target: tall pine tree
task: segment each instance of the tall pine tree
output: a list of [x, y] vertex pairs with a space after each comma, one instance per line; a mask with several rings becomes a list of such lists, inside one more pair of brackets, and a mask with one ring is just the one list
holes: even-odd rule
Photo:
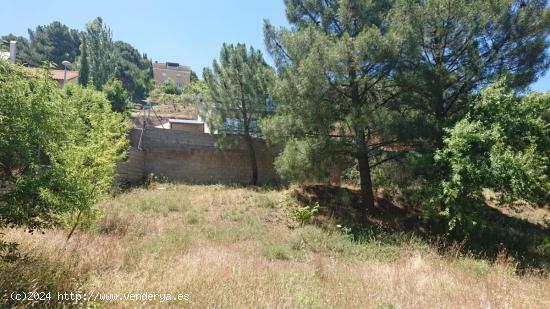
[[278, 115], [266, 122], [266, 134], [286, 144], [285, 149], [276, 162], [277, 169], [289, 178], [299, 174], [307, 176], [327, 174], [331, 166], [356, 161], [359, 167], [363, 212], [374, 207], [374, 198], [371, 174], [373, 168], [395, 157], [397, 153], [392, 146], [398, 139], [403, 122], [398, 99], [401, 94], [395, 74], [399, 59], [407, 57], [407, 29], [401, 27], [402, 23], [392, 20], [391, 1], [333, 0], [325, 1], [285, 0], [286, 10], [291, 29], [275, 29], [267, 21], [265, 25], [265, 38], [268, 49], [273, 56], [280, 72], [280, 77], [274, 90], [275, 98], [279, 108]]
[[80, 52], [79, 47], [81, 43], [78, 31], [70, 28], [58, 21], [55, 21], [47, 25], [41, 26], [37, 26], [34, 31], [29, 29], [30, 45], [35, 61], [39, 63], [46, 61], [54, 63], [59, 68], [63, 67], [62, 62], [65, 61], [74, 62]]
[[246, 45], [242, 44], [233, 45], [224, 44], [220, 53], [219, 61], [213, 60], [213, 69], [205, 68], [203, 74], [205, 81], [208, 86], [210, 99], [205, 102], [201, 113], [211, 128], [219, 133], [222, 138], [234, 137], [234, 135], [242, 135], [247, 146], [252, 173], [251, 184], [255, 186], [258, 182], [258, 171], [256, 153], [253, 137], [259, 135], [259, 129], [256, 122], [267, 113], [269, 100], [268, 89], [274, 78], [274, 71], [264, 60], [260, 51], [253, 48], [247, 49]]
[[426, 135], [418, 137], [428, 142], [428, 149], [441, 147], [444, 129], [451, 126], [465, 115], [474, 95], [483, 87], [495, 81], [505, 73], [515, 89], [524, 89], [539, 77], [550, 65], [548, 50], [550, 30], [550, 11], [545, 0], [526, 1], [522, 0], [505, 0], [497, 1], [475, 0], [450, 0], [406, 1], [402, 0], [396, 8], [396, 15], [401, 16], [404, 22], [410, 22], [417, 48], [417, 58], [407, 66], [410, 83], [409, 92], [409, 105], [422, 111]]

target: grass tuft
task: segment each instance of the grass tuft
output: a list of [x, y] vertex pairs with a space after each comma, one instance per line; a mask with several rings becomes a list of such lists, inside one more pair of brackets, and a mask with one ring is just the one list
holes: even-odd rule
[[279, 244], [273, 244], [266, 246], [264, 249], [264, 255], [269, 258], [272, 259], [285, 260], [289, 260], [291, 257], [291, 251], [289, 247], [285, 245]]

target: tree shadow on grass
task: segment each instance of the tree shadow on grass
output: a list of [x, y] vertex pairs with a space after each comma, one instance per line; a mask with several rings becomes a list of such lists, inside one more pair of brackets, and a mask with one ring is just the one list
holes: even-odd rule
[[[353, 231], [356, 236], [366, 232], [381, 231], [392, 233], [407, 233], [420, 236], [436, 246], [438, 250], [444, 251], [450, 247], [456, 248], [458, 242], [462, 251], [484, 259], [495, 260], [500, 254], [505, 253], [514, 259], [517, 264], [518, 272], [535, 271], [550, 273], [550, 248], [543, 248], [544, 241], [550, 241], [550, 227], [525, 220], [512, 215], [506, 214], [500, 210], [487, 206], [481, 217], [488, 224], [486, 229], [468, 237], [456, 232], [450, 235], [444, 233], [441, 225], [422, 220], [422, 210], [406, 205], [400, 205], [377, 193], [375, 211], [369, 212], [366, 222], [360, 226], [359, 208], [361, 198], [360, 191], [346, 188], [318, 185], [311, 185], [297, 188], [292, 191], [292, 197], [305, 204], [319, 203], [320, 209], [313, 221], [317, 224], [322, 224], [330, 218], [348, 226], [354, 226]], [[550, 247], [550, 243], [545, 246]]]

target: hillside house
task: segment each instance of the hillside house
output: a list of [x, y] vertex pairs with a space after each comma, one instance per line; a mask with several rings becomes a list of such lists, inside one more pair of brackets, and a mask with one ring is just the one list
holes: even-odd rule
[[179, 65], [181, 64], [171, 62], [161, 63], [155, 62], [153, 66], [153, 76], [156, 84], [159, 85], [169, 80], [174, 82], [176, 86], [182, 88], [186, 86], [190, 83], [191, 73], [191, 68], [187, 66]]

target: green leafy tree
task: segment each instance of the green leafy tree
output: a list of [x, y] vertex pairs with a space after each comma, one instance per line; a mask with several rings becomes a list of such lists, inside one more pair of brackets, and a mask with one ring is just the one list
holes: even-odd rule
[[398, 152], [391, 148], [403, 131], [405, 119], [401, 114], [398, 99], [401, 95], [398, 80], [395, 76], [399, 60], [408, 57], [407, 31], [401, 21], [393, 19], [391, 1], [321, 1], [285, 0], [288, 21], [293, 25], [291, 29], [276, 29], [266, 21], [264, 29], [266, 44], [280, 71], [280, 77], [274, 89], [275, 100], [278, 105], [277, 115], [265, 122], [264, 131], [269, 138], [286, 143], [285, 149], [275, 163], [279, 172], [289, 179], [308, 177], [315, 178], [328, 177], [330, 167], [358, 162], [364, 214], [375, 206], [371, 173], [373, 168], [397, 156]]
[[114, 74], [115, 77], [121, 81], [132, 98], [141, 99], [151, 90], [152, 78], [149, 73], [152, 66], [151, 62], [146, 55], [141, 55], [137, 49], [125, 42], [118, 41], [114, 43], [114, 64], [116, 68]]
[[118, 80], [113, 78], [103, 87], [103, 91], [110, 102], [112, 110], [116, 112], [123, 113], [128, 112], [130, 103], [128, 99], [129, 96], [128, 93], [123, 86], [122, 82]]
[[192, 69], [191, 71], [190, 76], [190, 81], [191, 83], [199, 81], [199, 79], [196, 73], [196, 71], [195, 73]]
[[473, 103], [470, 110], [465, 117], [448, 130], [444, 142], [444, 147], [436, 153], [436, 159], [440, 169], [445, 169], [448, 175], [440, 186], [439, 198], [432, 201], [432, 209], [447, 220], [450, 230], [457, 229], [466, 233], [481, 232], [487, 226], [487, 222], [482, 222], [479, 214], [485, 207], [484, 189], [489, 189], [495, 192], [499, 198], [500, 203], [510, 203], [520, 200], [542, 205], [548, 202], [550, 187], [550, 94], [532, 94], [518, 98], [509, 87], [515, 83], [511, 80], [501, 81], [486, 88]]
[[156, 85], [150, 94], [149, 99], [154, 102], [159, 104], [168, 105], [172, 105], [175, 112], [177, 109], [177, 105], [185, 104], [187, 100], [183, 95], [183, 89], [176, 86], [175, 82], [170, 79], [168, 79], [159, 85]]
[[2, 128], [0, 134], [0, 227], [22, 227], [31, 231], [60, 224], [62, 216], [67, 213], [79, 216], [93, 213], [93, 205], [110, 189], [115, 171], [115, 163], [124, 157], [128, 142], [126, 136], [129, 125], [124, 116], [112, 112], [109, 102], [103, 94], [92, 89], [85, 89], [75, 85], [67, 85], [64, 90], [59, 90], [46, 71], [39, 77], [30, 74], [20, 67], [0, 61], [0, 121]]
[[34, 31], [29, 29], [30, 45], [34, 57], [36, 57], [35, 61], [41, 63], [45, 61], [54, 63], [58, 68], [62, 68], [62, 62], [66, 60], [67, 61], [74, 62], [76, 58], [80, 53], [79, 47], [81, 43], [79, 33], [78, 31], [70, 28], [58, 21], [55, 21], [47, 25], [41, 26], [37, 26]]
[[98, 90], [113, 76], [121, 81], [132, 98], [141, 99], [153, 88], [152, 77], [152, 64], [145, 54], [140, 54], [138, 50], [126, 42], [118, 41], [113, 43], [110, 29], [104, 24], [102, 19], [98, 17], [86, 26], [86, 32], [80, 33], [56, 21], [44, 26], [39, 26], [34, 30], [29, 30], [30, 40], [12, 35], [4, 36], [4, 40], [18, 40], [18, 50], [17, 59], [18, 63], [25, 64], [35, 67], [42, 66], [44, 62], [52, 62], [62, 69], [62, 61], [77, 62], [80, 74], [79, 79], [81, 85], [93, 84]]
[[176, 86], [175, 82], [170, 79], [167, 79], [161, 84], [159, 88], [162, 93], [170, 95], [181, 95], [183, 92], [183, 90], [179, 87]]
[[24, 226], [32, 230], [49, 224], [55, 220], [55, 215], [70, 207], [63, 202], [58, 201], [56, 197], [62, 194], [66, 184], [61, 179], [62, 170], [48, 168], [47, 159], [50, 152], [56, 151], [65, 135], [60, 111], [63, 107], [58, 90], [45, 74], [40, 78], [29, 76], [20, 68], [0, 61], [0, 121], [2, 128], [0, 132], [0, 166], [2, 170], [0, 174], [0, 226]]
[[70, 184], [70, 197], [78, 200], [68, 213], [77, 216], [72, 232], [79, 222], [81, 215], [90, 216], [95, 212], [94, 206], [112, 187], [116, 169], [116, 163], [125, 158], [128, 145], [127, 133], [131, 125], [124, 114], [113, 112], [111, 104], [104, 94], [91, 88], [85, 88], [72, 84], [63, 88], [62, 99], [67, 107], [64, 112], [71, 111], [73, 115], [68, 135], [59, 149], [60, 153], [55, 157], [64, 171], [65, 178]]
[[222, 138], [235, 134], [242, 135], [247, 146], [252, 173], [251, 185], [256, 185], [258, 181], [258, 171], [255, 146], [252, 136], [260, 134], [257, 125], [257, 120], [264, 116], [268, 110], [269, 95], [268, 90], [274, 79], [274, 71], [264, 60], [261, 52], [253, 48], [247, 49], [246, 44], [223, 44], [220, 54], [219, 61], [213, 60], [213, 69], [205, 68], [203, 74], [206, 83], [209, 89], [209, 99], [204, 102], [203, 110], [200, 112], [213, 131], [217, 130]]
[[113, 75], [115, 68], [113, 59], [114, 57], [112, 37], [111, 31], [108, 26], [105, 25], [101, 17], [98, 17], [86, 25], [86, 39], [88, 57], [88, 61], [90, 68], [90, 82], [99, 90], [104, 86]]
[[209, 94], [208, 93], [208, 86], [205, 81], [198, 80], [192, 82], [185, 87], [183, 91], [184, 94], [205, 95]]

